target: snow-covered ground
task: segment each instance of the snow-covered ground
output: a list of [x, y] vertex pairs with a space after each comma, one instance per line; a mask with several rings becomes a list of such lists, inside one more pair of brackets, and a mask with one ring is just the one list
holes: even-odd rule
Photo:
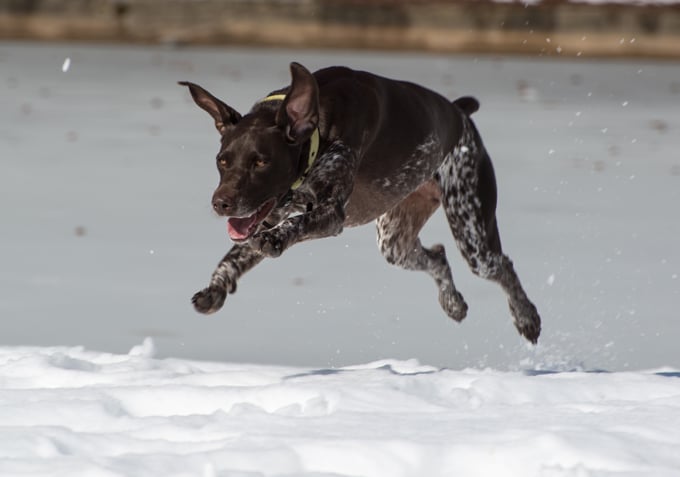
[[[536, 476], [680, 476], [680, 315], [679, 201], [680, 197], [680, 66], [670, 63], [456, 57], [428, 55], [233, 49], [181, 49], [0, 43], [0, 475], [89, 476]], [[293, 59], [313, 68], [340, 63], [422, 83], [450, 96], [476, 94], [483, 106], [475, 118], [495, 163], [500, 193], [499, 220], [504, 246], [545, 320], [539, 346], [530, 348], [515, 334], [501, 290], [471, 275], [456, 252], [443, 217], [437, 214], [425, 230], [424, 243], [447, 243], [457, 284], [471, 306], [468, 318], [460, 326], [443, 317], [430, 277], [389, 267], [376, 250], [373, 226], [345, 231], [341, 237], [300, 245], [249, 273], [221, 312], [208, 318], [194, 313], [188, 298], [205, 285], [216, 262], [229, 246], [224, 221], [212, 216], [209, 200], [217, 180], [213, 162], [218, 140], [208, 117], [195, 107], [177, 80], [197, 81], [243, 112], [261, 96], [288, 81], [287, 63]]]
[[600, 373], [505, 372], [473, 369], [457, 371], [422, 365], [415, 361], [384, 360], [363, 365], [337, 368], [278, 367], [153, 358], [153, 343], [149, 339], [126, 355], [98, 353], [76, 348], [0, 348], [0, 476], [96, 477], [131, 476], [266, 477], [421, 477], [533, 476], [548, 477], [632, 476], [677, 477], [680, 473], [680, 374], [676, 371]]

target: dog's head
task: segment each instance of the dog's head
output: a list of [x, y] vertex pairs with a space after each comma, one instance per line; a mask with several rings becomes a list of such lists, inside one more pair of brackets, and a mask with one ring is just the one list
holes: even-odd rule
[[188, 86], [196, 104], [211, 115], [221, 136], [221, 147], [217, 157], [217, 166], [220, 176], [220, 182], [212, 197], [212, 206], [218, 215], [228, 217], [228, 232], [233, 241], [242, 241], [250, 238], [279, 202], [288, 192], [301, 173], [307, 158], [301, 157], [303, 147], [317, 127], [319, 120], [318, 86], [313, 75], [300, 64], [290, 63], [292, 82], [281, 101], [263, 101], [244, 116], [196, 84], [185, 82], [179, 84]]

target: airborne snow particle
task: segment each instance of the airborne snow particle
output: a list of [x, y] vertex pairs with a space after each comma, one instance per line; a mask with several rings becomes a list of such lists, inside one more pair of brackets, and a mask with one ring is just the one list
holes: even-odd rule
[[64, 73], [68, 71], [70, 67], [71, 61], [70, 57], [66, 57], [62, 65], [62, 72], [64, 72]]
[[547, 282], [548, 286], [552, 286], [554, 284], [555, 280], [555, 276], [556, 275], [552, 274], [547, 278]]

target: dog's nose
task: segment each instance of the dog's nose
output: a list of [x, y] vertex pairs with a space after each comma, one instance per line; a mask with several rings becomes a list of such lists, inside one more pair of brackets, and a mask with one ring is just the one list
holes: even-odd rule
[[212, 205], [215, 212], [221, 215], [225, 214], [232, 208], [233, 204], [231, 199], [222, 197], [213, 197]]

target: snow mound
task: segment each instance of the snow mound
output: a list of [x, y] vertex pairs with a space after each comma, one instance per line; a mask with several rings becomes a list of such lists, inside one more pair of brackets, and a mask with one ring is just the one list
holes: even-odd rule
[[322, 369], [283, 367], [153, 358], [155, 344], [149, 339], [126, 355], [91, 352], [81, 348], [0, 348], [0, 475], [47, 476], [203, 476], [207, 477], [308, 476], [459, 476], [677, 476], [680, 465], [680, 371], [670, 369], [626, 373], [529, 371], [519, 372], [468, 369], [457, 371], [422, 365], [415, 361], [385, 360], [358, 366]]

